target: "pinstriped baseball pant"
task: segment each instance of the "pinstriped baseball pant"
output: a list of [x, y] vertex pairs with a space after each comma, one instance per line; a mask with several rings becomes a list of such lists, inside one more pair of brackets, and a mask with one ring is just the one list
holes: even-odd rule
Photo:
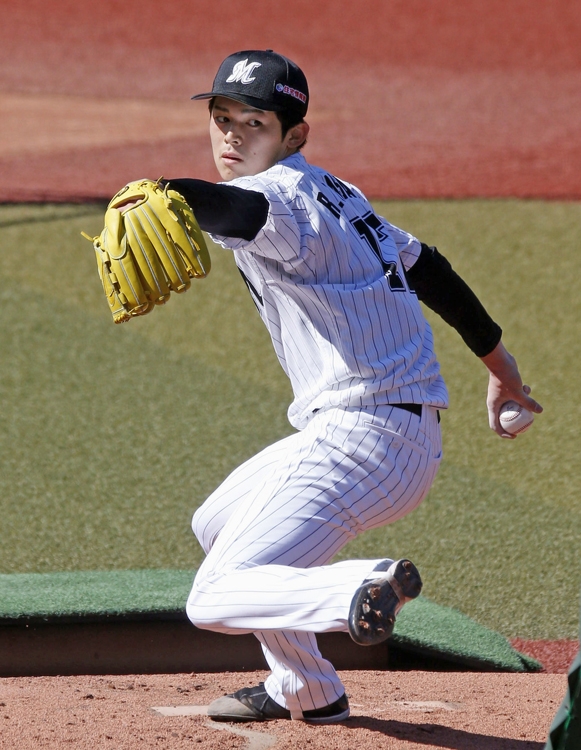
[[365, 408], [330, 409], [316, 413], [305, 429], [270, 446], [237, 468], [195, 513], [191, 527], [207, 555], [196, 576], [187, 604], [188, 617], [197, 627], [230, 634], [254, 632], [261, 644], [271, 672], [264, 685], [273, 700], [290, 710], [293, 717], [300, 717], [302, 711], [326, 706], [345, 692], [336, 671], [317, 649], [316, 632], [348, 631], [348, 614], [353, 594], [380, 560], [355, 560], [327, 564], [344, 545], [363, 531], [391, 523], [413, 510], [425, 497], [435, 477], [441, 457], [441, 441], [436, 409], [424, 406], [421, 417], [390, 405]]

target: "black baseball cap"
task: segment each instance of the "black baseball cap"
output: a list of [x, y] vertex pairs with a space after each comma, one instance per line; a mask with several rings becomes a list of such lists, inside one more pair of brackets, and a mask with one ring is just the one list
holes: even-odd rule
[[191, 98], [196, 100], [222, 96], [236, 100], [266, 111], [278, 111], [291, 110], [306, 116], [309, 97], [307, 81], [303, 72], [296, 64], [287, 58], [270, 50], [248, 50], [234, 53], [223, 61], [214, 80], [211, 92], [196, 95]]

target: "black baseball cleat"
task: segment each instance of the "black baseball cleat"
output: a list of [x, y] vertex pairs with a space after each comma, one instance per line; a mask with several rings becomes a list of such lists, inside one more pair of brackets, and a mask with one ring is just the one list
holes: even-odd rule
[[[393, 632], [396, 616], [403, 605], [420, 594], [422, 587], [421, 577], [415, 565], [407, 559], [402, 559], [391, 564], [383, 575], [367, 580], [356, 591], [351, 604], [348, 623], [350, 637], [360, 645], [376, 645], [386, 640]], [[381, 570], [381, 563], [375, 570]]]
[[[290, 711], [282, 707], [269, 697], [264, 687], [264, 683], [260, 683], [257, 687], [246, 687], [217, 699], [209, 705], [207, 713], [212, 720], [220, 722], [237, 722], [268, 721], [280, 719], [291, 719]], [[320, 708], [303, 712], [303, 720], [308, 723], [321, 724], [335, 723], [347, 719], [350, 712], [348, 700], [345, 694], [332, 704]]]

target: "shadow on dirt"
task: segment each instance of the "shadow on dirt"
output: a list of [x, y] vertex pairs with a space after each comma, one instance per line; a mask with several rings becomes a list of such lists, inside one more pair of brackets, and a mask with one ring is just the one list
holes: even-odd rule
[[358, 729], [362, 728], [401, 740], [449, 750], [543, 750], [544, 743], [520, 739], [496, 737], [466, 731], [435, 724], [418, 724], [392, 720], [384, 720], [362, 716], [350, 718], [344, 725], [347, 729]]

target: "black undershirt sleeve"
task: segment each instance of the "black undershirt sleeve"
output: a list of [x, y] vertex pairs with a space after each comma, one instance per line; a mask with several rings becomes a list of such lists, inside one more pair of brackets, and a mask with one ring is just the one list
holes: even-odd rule
[[435, 247], [430, 247], [422, 243], [421, 253], [417, 261], [406, 273], [409, 285], [417, 294], [419, 299], [440, 316], [450, 325], [456, 329], [467, 345], [477, 356], [482, 357], [490, 353], [500, 341], [503, 331], [492, 319], [469, 286], [455, 273], [450, 264], [438, 251]]
[[227, 237], [239, 238], [249, 241], [254, 239], [267, 220], [269, 204], [265, 196], [260, 192], [243, 189], [235, 186], [222, 185], [196, 179], [183, 178], [183, 179], [162, 180], [163, 185], [167, 184], [181, 194], [193, 210], [201, 229], [210, 233]]

